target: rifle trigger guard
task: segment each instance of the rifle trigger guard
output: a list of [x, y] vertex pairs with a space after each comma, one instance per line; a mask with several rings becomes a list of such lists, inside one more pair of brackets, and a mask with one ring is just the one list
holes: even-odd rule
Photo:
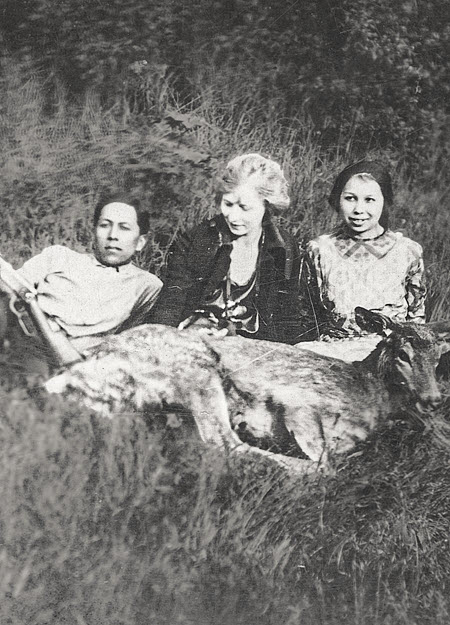
[[13, 294], [9, 300], [9, 307], [11, 311], [17, 318], [19, 324], [22, 330], [27, 336], [31, 337], [36, 335], [34, 325], [27, 311], [26, 310], [22, 301], [17, 295]]

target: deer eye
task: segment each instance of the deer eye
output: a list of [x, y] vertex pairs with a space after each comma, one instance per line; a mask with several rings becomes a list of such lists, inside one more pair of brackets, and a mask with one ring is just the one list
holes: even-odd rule
[[405, 363], [411, 365], [411, 360], [409, 354], [404, 350], [400, 350], [398, 354], [398, 359]]

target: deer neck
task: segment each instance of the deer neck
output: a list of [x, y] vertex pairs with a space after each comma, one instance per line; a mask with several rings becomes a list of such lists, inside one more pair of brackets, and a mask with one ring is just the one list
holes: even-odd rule
[[356, 364], [365, 377], [376, 380], [380, 387], [380, 392], [382, 391], [386, 401], [389, 403], [390, 410], [395, 410], [399, 408], [404, 404], [405, 400], [404, 392], [401, 386], [392, 383], [392, 377], [389, 371], [383, 365], [382, 359], [387, 355], [382, 341], [364, 360]]
[[382, 370], [381, 364], [381, 360], [384, 354], [384, 349], [379, 343], [372, 352], [364, 359], [355, 363], [360, 371], [369, 377], [377, 378], [381, 381], [384, 381], [384, 374]]

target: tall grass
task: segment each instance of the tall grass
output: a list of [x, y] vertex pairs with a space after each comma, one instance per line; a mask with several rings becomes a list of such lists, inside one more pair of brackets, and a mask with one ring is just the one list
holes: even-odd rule
[[[448, 624], [450, 615], [448, 527], [450, 520], [448, 385], [442, 384], [446, 400], [435, 416], [404, 414], [336, 468], [334, 474], [297, 481], [267, 463], [228, 458], [189, 439], [177, 420], [164, 415], [124, 416], [108, 422], [33, 388], [12, 383], [6, 370], [1, 370], [0, 457], [0, 624], [132, 625], [139, 624], [270, 625], [337, 625]], [[82, 102], [68, 103], [61, 88], [55, 90], [47, 77], [29, 74], [10, 60], [4, 61], [0, 99], [0, 198], [0, 252], [16, 265], [51, 243], [64, 243], [78, 250], [90, 247], [91, 208], [102, 186], [132, 181], [150, 207], [153, 226], [153, 243], [138, 262], [158, 272], [173, 233], [213, 211], [213, 176], [218, 167], [233, 154], [258, 150], [281, 161], [291, 180], [292, 207], [278, 218], [303, 241], [330, 228], [335, 218], [325, 202], [335, 173], [353, 157], [351, 135], [331, 152], [321, 150], [320, 138], [306, 119], [284, 120], [258, 106], [248, 92], [220, 94], [212, 80], [189, 105], [179, 106], [169, 84], [158, 86], [158, 113], [103, 109], [93, 91]], [[396, 168], [397, 199], [392, 222], [424, 245], [430, 292], [429, 314], [434, 318], [449, 316], [449, 280], [448, 214], [443, 209], [448, 187], [443, 175], [411, 180], [403, 169]], [[382, 155], [392, 163], [401, 162], [401, 154]]]
[[450, 613], [447, 592], [450, 567], [448, 544], [449, 503], [449, 427], [443, 415], [435, 417], [433, 427], [425, 434], [420, 421], [398, 422], [359, 449], [360, 453], [336, 466], [335, 475], [306, 480], [296, 480], [261, 462], [227, 458], [184, 437], [178, 427], [165, 425], [162, 415], [147, 415], [148, 424], [140, 417], [124, 417], [109, 421], [80, 411], [78, 407], [34, 392], [14, 391], [1, 412], [2, 437], [0, 533], [1, 590], [0, 617], [1, 623], [108, 623], [124, 625], [138, 623], [297, 624], [447, 624]]
[[[63, 89], [48, 84], [43, 76], [31, 74], [9, 59], [3, 61], [0, 126], [1, 148], [0, 196], [2, 200], [0, 242], [2, 253], [17, 264], [51, 243], [60, 242], [81, 250], [89, 246], [91, 210], [101, 188], [132, 183], [152, 211], [152, 244], [139, 259], [143, 266], [159, 272], [168, 245], [177, 229], [191, 226], [205, 215], [214, 212], [213, 193], [214, 173], [233, 155], [247, 151], [257, 151], [276, 158], [283, 166], [291, 182], [291, 208], [278, 216], [282, 224], [295, 233], [302, 244], [314, 236], [331, 228], [337, 219], [326, 202], [334, 177], [343, 165], [365, 154], [352, 152], [352, 136], [343, 136], [333, 151], [321, 149], [320, 134], [305, 117], [288, 120], [277, 117], [276, 108], [266, 108], [240, 85], [224, 94], [219, 91], [217, 78], [191, 102], [179, 107], [169, 82], [162, 88], [161, 78], [155, 88], [157, 92], [148, 94], [146, 101], [157, 100], [157, 108], [133, 116], [129, 111], [125, 117], [117, 107], [105, 112], [93, 91], [87, 93], [85, 99], [75, 104], [66, 101]], [[392, 153], [379, 154], [368, 149], [367, 155], [382, 158], [391, 165], [397, 188], [396, 204], [392, 212], [393, 227], [402, 229], [424, 246], [430, 291], [429, 312], [433, 318], [445, 316], [449, 306], [448, 275], [450, 252], [447, 235], [449, 216], [443, 208], [449, 185], [445, 172], [436, 173], [422, 162], [423, 176], [412, 180], [403, 166], [403, 155]]]

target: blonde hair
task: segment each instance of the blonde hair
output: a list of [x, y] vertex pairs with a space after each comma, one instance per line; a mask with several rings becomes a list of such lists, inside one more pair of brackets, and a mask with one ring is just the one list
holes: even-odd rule
[[279, 164], [272, 160], [264, 157], [256, 153], [251, 153], [238, 156], [229, 161], [224, 170], [217, 180], [216, 189], [219, 201], [224, 193], [232, 192], [239, 185], [250, 182], [262, 199], [266, 201], [271, 205], [278, 208], [285, 208], [289, 206], [290, 200], [288, 193], [288, 183]]

